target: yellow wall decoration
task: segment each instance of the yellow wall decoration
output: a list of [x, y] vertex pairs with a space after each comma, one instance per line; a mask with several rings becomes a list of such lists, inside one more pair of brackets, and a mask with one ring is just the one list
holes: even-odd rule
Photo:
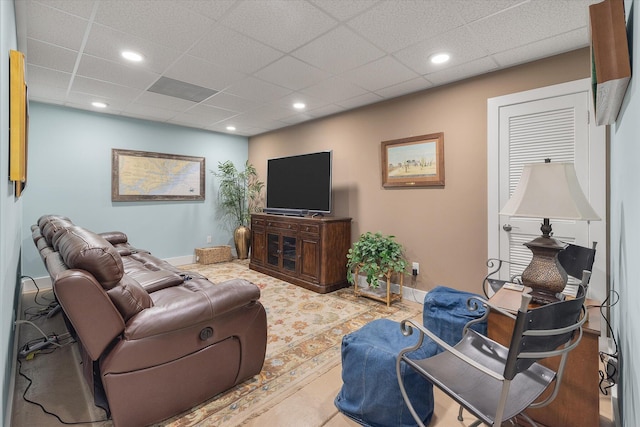
[[10, 127], [10, 155], [9, 180], [16, 182], [16, 196], [19, 196], [26, 183], [27, 167], [27, 123], [28, 119], [27, 106], [27, 91], [25, 80], [24, 53], [11, 49], [10, 54], [10, 119], [9, 123]]

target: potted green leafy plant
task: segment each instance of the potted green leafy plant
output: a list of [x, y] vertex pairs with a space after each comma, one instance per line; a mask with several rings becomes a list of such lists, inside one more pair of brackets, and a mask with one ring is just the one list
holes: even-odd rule
[[378, 287], [378, 281], [393, 273], [401, 273], [405, 271], [407, 263], [403, 255], [403, 249], [402, 245], [395, 241], [395, 236], [390, 235], [385, 236], [378, 232], [376, 233], [368, 232], [361, 235], [359, 239], [349, 250], [347, 256], [347, 280], [353, 284], [357, 279], [356, 275], [366, 274], [366, 281], [370, 287], [374, 289]]
[[259, 203], [264, 183], [258, 179], [258, 175], [256, 170], [247, 159], [244, 171], [239, 171], [230, 160], [219, 162], [217, 171], [211, 171], [219, 181], [218, 201], [224, 215], [234, 228], [234, 241], [239, 259], [247, 259], [250, 246], [250, 232], [249, 225], [251, 213], [260, 211]]

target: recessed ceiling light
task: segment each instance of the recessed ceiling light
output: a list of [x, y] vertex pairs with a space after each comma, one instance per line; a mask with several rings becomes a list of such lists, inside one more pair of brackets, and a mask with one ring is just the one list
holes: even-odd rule
[[433, 64], [441, 64], [446, 62], [450, 60], [450, 55], [446, 53], [440, 53], [438, 54], [432, 55], [430, 59]]
[[293, 106], [296, 109], [301, 110], [305, 108], [306, 106], [307, 105], [301, 102], [296, 102], [298, 103], [294, 103]]
[[236, 127], [234, 126], [228, 126], [225, 128], [229, 131], [235, 131], [236, 129]]
[[92, 102], [91, 106], [98, 108], [105, 108], [109, 105], [103, 102]]
[[131, 51], [123, 51], [121, 54], [123, 58], [124, 58], [133, 62], [139, 62], [143, 60], [143, 56], [141, 54]]

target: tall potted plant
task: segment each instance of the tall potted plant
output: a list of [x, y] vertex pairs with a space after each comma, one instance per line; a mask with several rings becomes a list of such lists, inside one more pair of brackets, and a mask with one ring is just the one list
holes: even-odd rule
[[261, 192], [264, 187], [264, 183], [258, 179], [258, 175], [256, 170], [247, 159], [244, 171], [239, 171], [230, 160], [219, 162], [217, 171], [212, 171], [215, 177], [219, 179], [219, 186], [218, 201], [224, 215], [234, 228], [234, 242], [239, 259], [247, 259], [250, 246], [250, 232], [249, 225], [251, 213], [258, 212]]

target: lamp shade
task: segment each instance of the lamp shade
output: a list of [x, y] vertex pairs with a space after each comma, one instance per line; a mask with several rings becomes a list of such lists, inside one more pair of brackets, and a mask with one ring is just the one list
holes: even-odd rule
[[520, 217], [551, 218], [556, 219], [579, 220], [600, 220], [600, 218], [590, 205], [583, 192], [578, 181], [573, 163], [564, 163], [545, 162], [524, 165], [521, 178], [512, 196], [500, 212], [499, 214]]

